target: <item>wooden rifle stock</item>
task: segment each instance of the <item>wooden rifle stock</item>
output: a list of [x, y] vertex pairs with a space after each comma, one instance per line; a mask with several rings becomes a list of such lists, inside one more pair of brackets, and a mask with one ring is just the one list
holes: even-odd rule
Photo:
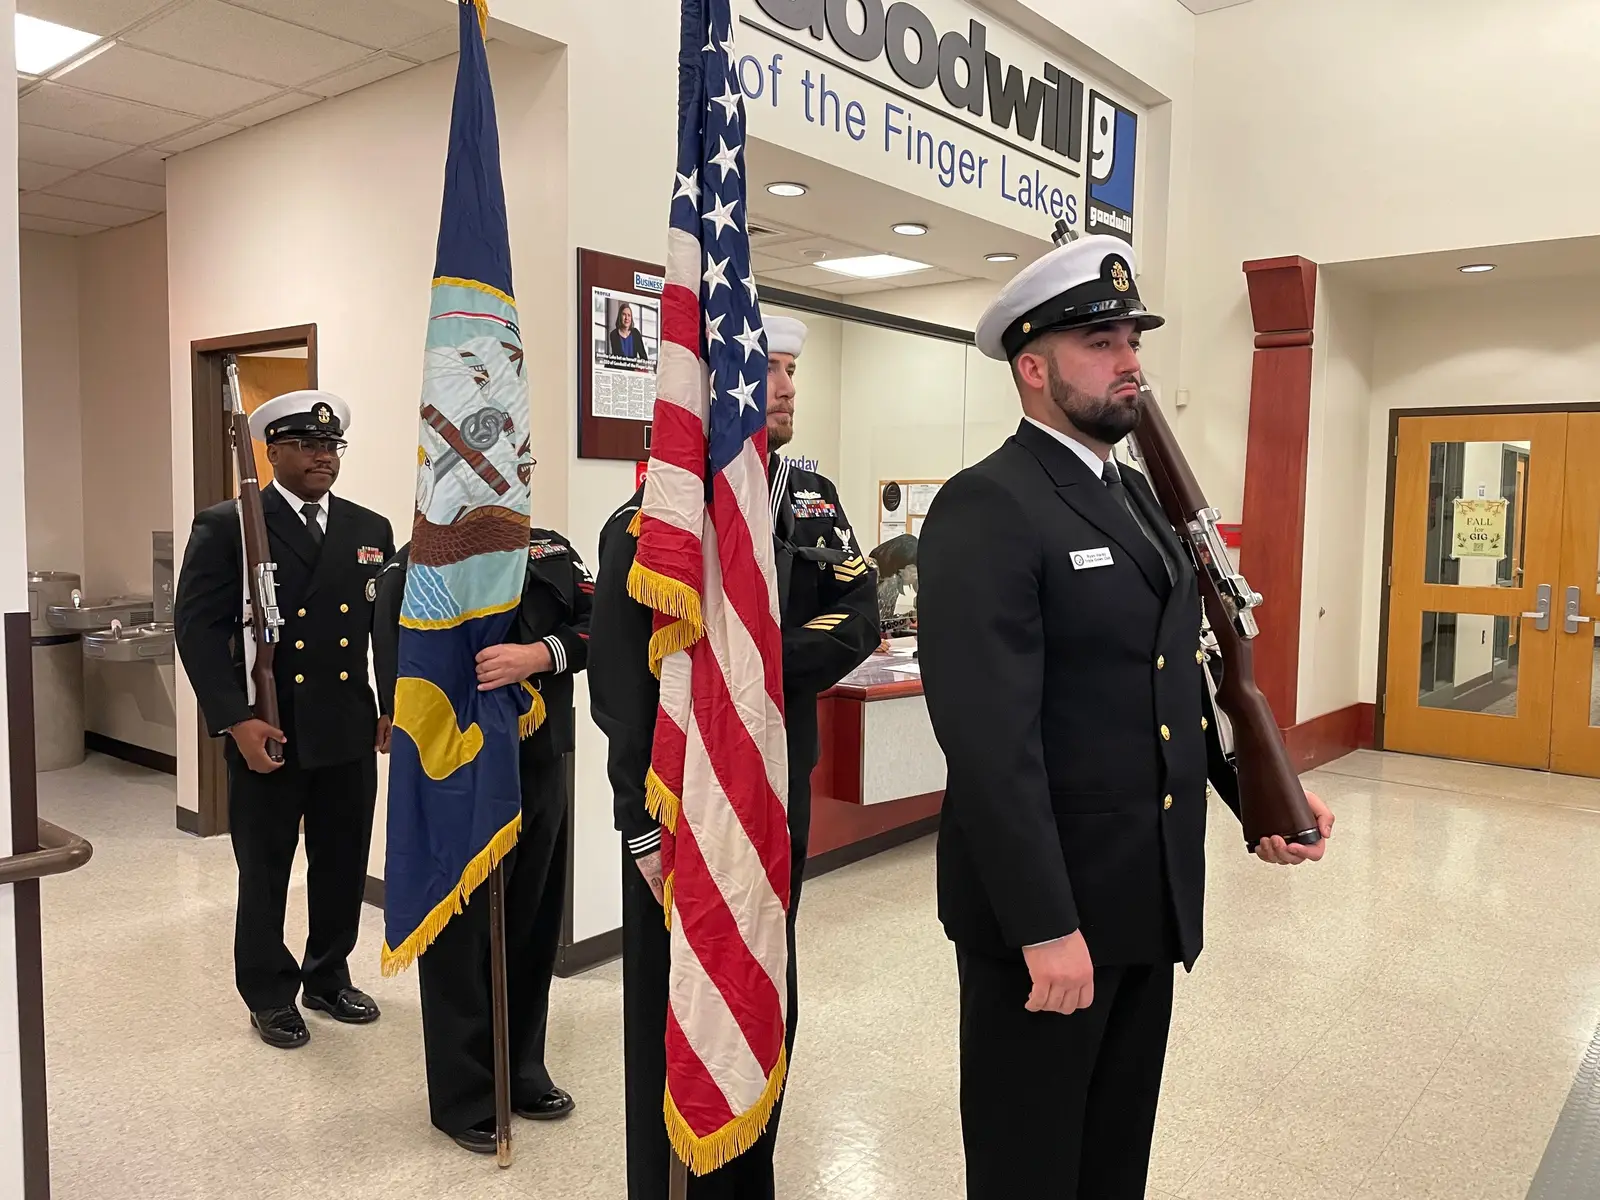
[[[245, 576], [247, 665], [254, 691], [253, 712], [257, 718], [276, 728], [281, 728], [274, 667], [276, 646], [282, 621], [277, 606], [275, 586], [276, 565], [272, 558], [263, 509], [259, 480], [248, 419], [244, 411], [236, 359], [230, 354], [225, 361], [225, 403], [230, 415], [230, 433], [239, 484], [238, 508], [240, 517]], [[269, 740], [265, 750], [273, 762], [283, 762], [283, 744]]]
[[1262, 838], [1277, 834], [1287, 841], [1309, 846], [1320, 840], [1320, 832], [1270, 706], [1254, 680], [1252, 642], [1258, 630], [1251, 610], [1262, 601], [1234, 568], [1216, 525], [1220, 514], [1209, 506], [1148, 384], [1142, 384], [1143, 414], [1136, 438], [1139, 457], [1166, 516], [1190, 550], [1197, 567], [1202, 597], [1222, 663], [1222, 678], [1216, 689], [1216, 702], [1232, 726], [1241, 815], [1247, 848], [1253, 850]]

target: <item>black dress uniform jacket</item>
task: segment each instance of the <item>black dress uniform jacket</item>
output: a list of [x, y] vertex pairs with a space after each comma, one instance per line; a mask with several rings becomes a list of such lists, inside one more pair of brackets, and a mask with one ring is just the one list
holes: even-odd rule
[[[573, 675], [587, 665], [590, 601], [594, 587], [589, 572], [566, 539], [551, 530], [532, 529], [521, 602], [506, 641], [521, 644], [542, 642], [550, 648], [554, 670], [531, 678], [546, 704], [546, 721], [519, 745], [522, 830], [516, 846], [503, 861], [508, 1012], [513, 1107], [530, 1108], [555, 1087], [545, 1063], [550, 987], [565, 903], [569, 839], [566, 755], [574, 745]], [[418, 961], [430, 1117], [437, 1128], [456, 1136], [494, 1116], [494, 1078], [489, 953], [488, 889], [479, 889]], [[392, 717], [398, 658], [399, 622], [409, 550], [406, 545], [386, 565], [378, 581], [373, 655], [383, 713]]]
[[[660, 687], [647, 666], [652, 612], [627, 596], [626, 584], [637, 546], [629, 526], [642, 501], [642, 489], [603, 528], [592, 627], [590, 687], [593, 718], [608, 738], [608, 772], [614, 792], [616, 824], [624, 839], [624, 1027], [628, 1185], [629, 1200], [666, 1200], [670, 1151], [661, 1118], [669, 948], [660, 908], [632, 860], [658, 849], [661, 829], [645, 809], [645, 780], [651, 753]], [[789, 953], [787, 1046], [792, 1064], [799, 1007], [794, 932], [801, 894], [810, 828], [810, 775], [818, 756], [816, 698], [866, 658], [878, 644], [876, 576], [863, 557], [831, 481], [791, 466], [774, 455], [769, 466], [782, 635], [791, 848], [791, 898], [787, 927]], [[690, 1200], [760, 1200], [774, 1195], [772, 1157], [781, 1115], [781, 1101], [760, 1140], [730, 1164], [690, 1183]]]
[[1178, 568], [1174, 583], [1157, 549], [1118, 499], [1070, 449], [1027, 421], [994, 454], [944, 484], [930, 511], [919, 548], [919, 647], [927, 705], [949, 769], [938, 847], [938, 909], [948, 936], [966, 951], [1020, 960], [1020, 948], [1082, 931], [1096, 966], [1193, 962], [1201, 951], [1207, 774], [1224, 800], [1236, 808], [1236, 779], [1216, 743], [1200, 652], [1201, 607], [1194, 570], [1141, 474], [1124, 467], [1125, 489]]
[[[319, 550], [302, 520], [274, 485], [262, 488], [262, 503], [275, 562], [278, 606], [284, 621], [274, 661], [281, 725], [288, 741], [286, 753], [305, 769], [342, 764], [373, 752], [377, 711], [367, 669], [374, 579], [394, 548], [390, 522], [378, 513], [330, 494], [324, 543]], [[243, 572], [240, 525], [236, 502], [227, 501], [196, 514], [178, 583], [174, 615], [177, 647], [210, 735], [215, 737], [254, 715], [247, 700], [242, 630]]]

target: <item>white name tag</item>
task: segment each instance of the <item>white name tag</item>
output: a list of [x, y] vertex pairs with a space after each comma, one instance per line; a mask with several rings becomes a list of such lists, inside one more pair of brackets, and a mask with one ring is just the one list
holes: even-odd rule
[[1078, 570], [1104, 567], [1113, 565], [1112, 555], [1107, 547], [1073, 552], [1071, 558], [1074, 569]]

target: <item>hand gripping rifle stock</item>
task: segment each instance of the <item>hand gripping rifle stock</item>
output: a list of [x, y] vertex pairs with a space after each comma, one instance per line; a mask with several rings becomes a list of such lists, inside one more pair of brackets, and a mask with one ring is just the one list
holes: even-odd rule
[[[244, 570], [244, 609], [243, 620], [246, 666], [254, 715], [275, 728], [281, 728], [274, 668], [275, 652], [283, 622], [277, 604], [275, 571], [266, 526], [257, 469], [248, 420], [244, 410], [236, 357], [228, 355], [225, 368], [224, 405], [230, 420], [230, 435], [239, 485], [238, 509], [241, 526]], [[265, 750], [273, 762], [283, 762], [283, 744], [268, 740]]]

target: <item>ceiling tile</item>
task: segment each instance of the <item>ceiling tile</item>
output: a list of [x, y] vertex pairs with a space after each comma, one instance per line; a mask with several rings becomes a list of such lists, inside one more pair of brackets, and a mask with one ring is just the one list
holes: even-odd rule
[[292, 87], [353, 64], [369, 55], [370, 49], [258, 13], [210, 0], [197, 0], [129, 35], [124, 42], [188, 61], [225, 64], [231, 72]]
[[20, 123], [18, 130], [19, 156], [39, 163], [85, 170], [131, 149], [128, 145], [97, 138]]
[[219, 122], [204, 126], [161, 144], [159, 148], [170, 154], [180, 153], [240, 131], [241, 127], [224, 123]]
[[102, 164], [96, 168], [98, 173], [164, 187], [166, 177], [165, 154], [151, 149], [140, 149]]
[[77, 175], [48, 189], [47, 194], [147, 211], [161, 211], [167, 206], [164, 187], [89, 172]]
[[45, 188], [73, 174], [74, 170], [70, 168], [19, 160], [18, 165], [19, 188], [25, 191]]
[[66, 79], [74, 87], [201, 116], [217, 116], [265, 100], [280, 90], [272, 86], [120, 44], [70, 73]]
[[193, 117], [47, 82], [18, 99], [18, 119], [30, 124], [129, 143], [140, 144], [172, 136], [196, 123]]
[[106, 226], [66, 220], [36, 215], [22, 214], [19, 219], [21, 229], [72, 236], [94, 233], [103, 230]]
[[376, 49], [388, 49], [423, 37], [442, 28], [455, 29], [455, 15], [440, 4], [437, 19], [392, 0], [230, 0], [240, 7], [251, 9]]
[[247, 127], [265, 122], [318, 102], [322, 97], [293, 91], [289, 91], [275, 98], [231, 116], [230, 121]]
[[52, 217], [103, 226], [111, 226], [129, 223], [151, 215], [151, 211], [96, 203], [35, 192], [26, 194], [19, 198], [19, 210], [30, 215]]
[[413, 63], [384, 55], [380, 55], [347, 71], [307, 85], [307, 89], [325, 97], [330, 97], [344, 93], [412, 68]]
[[395, 53], [419, 62], [428, 62], [459, 52], [459, 32], [453, 25], [426, 37], [394, 48]]
[[166, 5], [171, 0], [17, 0], [16, 8], [19, 13], [58, 23], [89, 32], [107, 35], [118, 33], [129, 25]]

